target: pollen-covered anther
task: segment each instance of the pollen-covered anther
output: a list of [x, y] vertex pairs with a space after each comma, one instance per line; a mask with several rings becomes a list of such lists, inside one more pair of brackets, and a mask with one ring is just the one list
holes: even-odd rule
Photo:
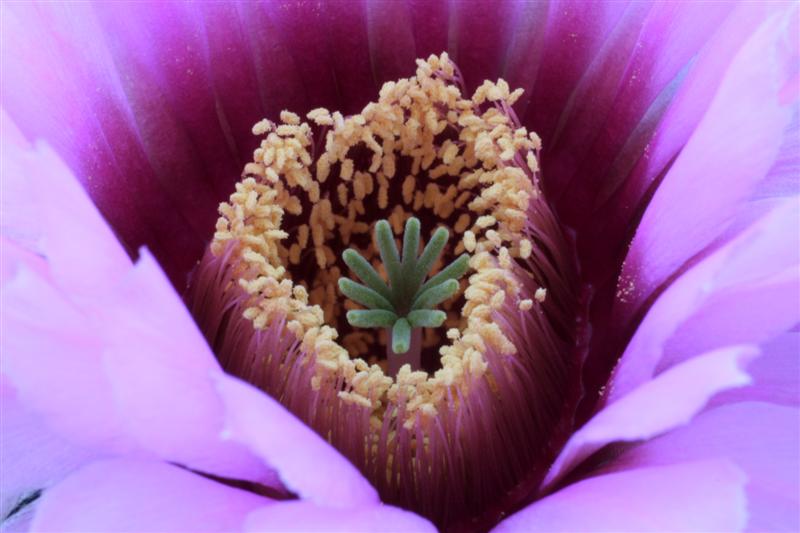
[[[241, 301], [240, 312], [261, 335], [279, 335], [281, 342], [264, 348], [281, 372], [293, 372], [293, 388], [301, 378], [325, 408], [308, 410], [321, 419], [346, 420], [354, 412], [365, 413], [371, 434], [349, 449], [374, 472], [399, 465], [390, 454], [385, 464], [363, 442], [378, 442], [400, 454], [399, 435], [404, 429], [423, 432], [435, 418], [449, 416], [476, 391], [498, 391], [500, 380], [490, 372], [492, 358], [518, 355], [518, 333], [508, 324], [525, 316], [537, 321], [540, 313], [522, 313], [545, 301], [546, 289], [534, 287], [531, 280], [542, 278], [534, 263], [543, 257], [530, 215], [549, 216], [538, 186], [540, 138], [520, 125], [510, 107], [522, 96], [522, 89], [512, 90], [504, 80], [484, 81], [472, 95], [465, 95], [460, 72], [445, 54], [417, 61], [416, 76], [384, 84], [378, 99], [350, 117], [320, 107], [306, 114], [307, 122], [291, 111], [281, 111], [279, 124], [266, 119], [252, 127], [261, 140], [228, 202], [221, 205], [211, 252], [226, 263]], [[426, 223], [420, 243], [429, 240], [439, 226], [446, 228], [457, 236], [442, 251], [442, 260], [430, 265], [433, 277], [464, 251], [469, 253], [469, 280], [449, 289], [459, 300], [448, 302], [435, 312], [413, 315], [426, 329], [419, 346], [440, 354], [440, 368], [428, 371], [404, 367], [391, 377], [380, 345], [391, 342], [391, 336], [380, 330], [354, 330], [349, 325], [363, 323], [379, 326], [392, 319], [416, 310], [386, 306], [376, 298], [370, 315], [363, 314], [336, 289], [337, 279], [348, 270], [341, 252], [351, 246], [391, 289], [393, 272], [370, 235], [378, 219], [386, 219], [392, 244], [404, 242], [404, 227], [413, 216]], [[288, 397], [288, 380], [275, 378], [269, 391], [276, 397]], [[334, 442], [351, 437], [323, 428], [316, 419], [309, 422]], [[379, 298], [390, 298], [373, 279]]]

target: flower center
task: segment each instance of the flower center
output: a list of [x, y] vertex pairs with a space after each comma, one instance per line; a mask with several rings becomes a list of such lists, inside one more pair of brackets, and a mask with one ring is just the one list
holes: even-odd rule
[[[416, 76], [384, 84], [378, 100], [350, 118], [318, 108], [307, 114], [310, 123], [285, 110], [278, 125], [263, 119], [252, 131], [264, 138], [227, 204], [222, 204], [213, 242], [196, 275], [191, 301], [196, 316], [225, 368], [264, 389], [316, 429], [361, 468], [388, 500], [420, 511], [442, 524], [457, 520], [513, 486], [542, 453], [564, 402], [573, 332], [574, 272], [571, 250], [541, 192], [538, 180], [540, 139], [520, 125], [511, 107], [523, 90], [510, 91], [506, 81], [485, 82], [468, 98], [459, 72], [446, 54], [417, 61]], [[421, 235], [439, 250], [427, 265], [446, 298], [433, 298], [442, 310], [415, 315], [422, 330], [409, 323], [415, 300], [391, 292], [419, 274], [406, 268], [406, 255], [416, 258]], [[392, 307], [354, 296], [357, 283], [339, 280], [351, 271]], [[469, 271], [460, 284], [445, 265]], [[403, 258], [386, 259], [404, 237]], [[442, 243], [442, 227], [457, 237]], [[355, 302], [384, 313], [361, 310]], [[394, 355], [411, 351], [411, 360]]]

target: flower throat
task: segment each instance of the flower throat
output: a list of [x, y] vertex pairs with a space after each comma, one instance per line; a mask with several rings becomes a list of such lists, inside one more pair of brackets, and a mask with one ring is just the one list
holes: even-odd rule
[[522, 94], [503, 81], [485, 82], [467, 99], [461, 74], [445, 54], [418, 61], [415, 77], [384, 84], [378, 100], [349, 118], [319, 107], [307, 114], [308, 122], [285, 110], [279, 124], [263, 119], [252, 131], [264, 138], [227, 203], [222, 204], [214, 239], [196, 274], [190, 301], [196, 317], [225, 369], [262, 388], [324, 436], [363, 471], [387, 501], [421, 512], [441, 525], [451, 525], [483, 510], [517, 483], [547, 451], [547, 436], [559, 419], [566, 388], [574, 325], [575, 273], [571, 249], [539, 188], [539, 138], [522, 127], [511, 107]]

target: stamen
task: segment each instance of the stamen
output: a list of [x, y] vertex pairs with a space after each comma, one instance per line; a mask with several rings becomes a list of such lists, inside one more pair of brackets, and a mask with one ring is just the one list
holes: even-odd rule
[[[541, 139], [521, 126], [510, 107], [522, 93], [501, 80], [485, 82], [469, 97], [457, 67], [444, 54], [418, 61], [415, 76], [384, 84], [379, 99], [351, 117], [319, 108], [307, 113], [308, 122], [288, 111], [281, 112], [281, 124], [262, 119], [252, 130], [263, 139], [228, 202], [222, 204], [213, 241], [192, 286], [193, 311], [225, 369], [264, 389], [328, 439], [365, 472], [386, 501], [410, 507], [442, 524], [485, 507], [497, 494], [506, 494], [549, 445], [545, 437], [555, 424], [569, 387], [566, 370], [574, 341], [576, 300], [573, 252], [539, 186]], [[436, 229], [419, 255], [422, 226]], [[340, 278], [346, 266], [361, 282]], [[342, 301], [335, 291], [337, 285], [349, 299]], [[457, 236], [448, 244], [449, 228]]]

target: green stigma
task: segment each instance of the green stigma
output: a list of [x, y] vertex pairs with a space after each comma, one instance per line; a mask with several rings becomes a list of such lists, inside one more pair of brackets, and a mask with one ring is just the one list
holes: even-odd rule
[[463, 254], [435, 275], [426, 280], [433, 266], [440, 257], [449, 238], [449, 231], [441, 226], [436, 230], [421, 254], [417, 256], [420, 240], [420, 221], [413, 217], [407, 220], [404, 233], [402, 257], [397, 249], [389, 222], [381, 219], [375, 226], [375, 239], [380, 256], [389, 278], [387, 284], [369, 262], [352, 248], [342, 254], [343, 260], [363, 283], [358, 283], [346, 277], [339, 278], [338, 284], [342, 293], [353, 301], [366, 307], [366, 310], [352, 310], [347, 313], [347, 320], [353, 327], [372, 328], [391, 328], [391, 351], [395, 354], [405, 354], [411, 347], [413, 329], [441, 326], [446, 317], [445, 311], [435, 310], [436, 306], [455, 295], [459, 287], [458, 281], [468, 270], [469, 254]]

